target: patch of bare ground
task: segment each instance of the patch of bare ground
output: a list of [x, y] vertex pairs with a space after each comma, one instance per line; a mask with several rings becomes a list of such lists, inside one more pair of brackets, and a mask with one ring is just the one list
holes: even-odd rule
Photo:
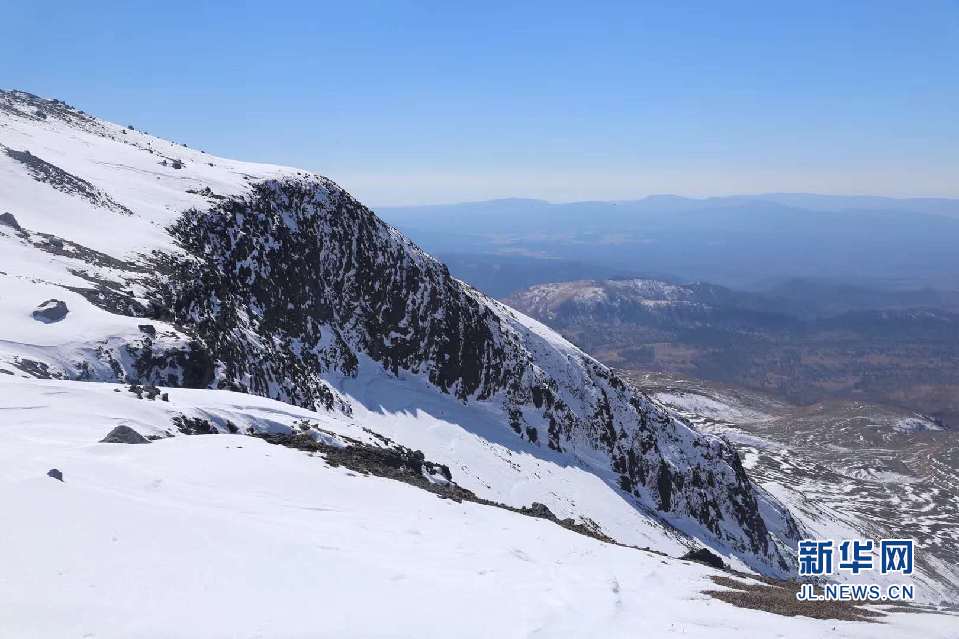
[[711, 581], [729, 590], [708, 590], [703, 593], [741, 608], [760, 610], [785, 616], [803, 616], [813, 618], [852, 621], [871, 621], [884, 616], [883, 613], [865, 608], [852, 602], [828, 601], [799, 601], [795, 598], [801, 584], [794, 582], [777, 581], [770, 579], [744, 581], [721, 575], [710, 576]]

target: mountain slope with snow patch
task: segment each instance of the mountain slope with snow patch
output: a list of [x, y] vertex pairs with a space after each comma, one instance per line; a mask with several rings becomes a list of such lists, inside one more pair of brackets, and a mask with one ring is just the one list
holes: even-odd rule
[[[259, 397], [219, 390], [167, 388], [168, 400], [139, 398], [122, 385], [6, 377], [0, 378], [0, 498], [6, 516], [0, 535], [3, 577], [0, 581], [0, 635], [41, 637], [367, 637], [371, 636], [464, 637], [620, 637], [681, 635], [717, 639], [751, 636], [814, 637], [951, 637], [957, 620], [953, 615], [889, 611], [875, 623], [789, 617], [736, 607], [705, 595], [725, 573], [652, 552], [605, 543], [542, 520], [475, 503], [452, 501], [390, 479], [363, 475], [314, 455], [237, 434], [182, 435], [171, 426], [177, 416], [275, 433], [307, 420], [338, 437], [378, 441], [363, 424]], [[449, 443], [471, 461], [469, 435], [448, 439], [429, 417], [408, 414], [396, 430]], [[155, 439], [146, 446], [97, 442], [119, 423]], [[516, 451], [513, 458], [533, 482], [535, 459]], [[61, 471], [62, 482], [45, 475], [51, 467]], [[454, 467], [453, 479], [468, 479], [468, 474]]]

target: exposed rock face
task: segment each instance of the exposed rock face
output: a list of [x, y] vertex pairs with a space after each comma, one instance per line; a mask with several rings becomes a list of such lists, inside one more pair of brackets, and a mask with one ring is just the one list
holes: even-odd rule
[[32, 313], [32, 317], [36, 320], [45, 323], [52, 323], [60, 321], [65, 318], [69, 311], [66, 303], [60, 300], [50, 299], [39, 305]]
[[64, 481], [62, 472], [58, 469], [54, 468], [48, 471], [47, 476], [55, 479], [62, 482]]
[[[357, 352], [363, 352], [395, 373], [401, 370], [424, 371], [433, 384], [464, 399], [472, 395], [485, 399], [508, 384], [503, 346], [494, 343], [495, 313], [448, 273], [445, 267], [426, 255], [333, 184], [296, 180], [257, 185], [248, 199], [230, 199], [209, 211], [185, 214], [171, 231], [191, 257], [158, 255], [159, 268], [170, 275], [155, 287], [159, 303], [179, 323], [193, 327], [221, 366], [217, 386], [270, 395], [301, 405], [334, 407], [335, 397], [319, 374], [331, 371], [353, 376], [357, 369]], [[248, 331], [277, 338], [270, 343], [252, 343]]]
[[[332, 182], [304, 177], [256, 183], [247, 197], [227, 198], [206, 211], [187, 211], [170, 230], [184, 254], [154, 253], [153, 262], [160, 274], [148, 287], [158, 320], [168, 320], [195, 337], [193, 357], [211, 362], [198, 384], [264, 395], [306, 407], [350, 410], [330, 382], [357, 376], [365, 357], [394, 374], [413, 374], [466, 403], [485, 403], [497, 408], [517, 437], [616, 477], [617, 486], [680, 527], [702, 535], [776, 569], [787, 570], [790, 561], [770, 539], [770, 529], [760, 512], [759, 499], [734, 450], [721, 440], [696, 433], [661, 410], [615, 374], [542, 327], [468, 287]], [[798, 532], [788, 512], [767, 508], [782, 546], [791, 546]], [[140, 362], [141, 373], [150, 376], [149, 366]]]
[[105, 438], [99, 441], [103, 443], [142, 444], [148, 444], [151, 442], [127, 425], [119, 425], [110, 431]]

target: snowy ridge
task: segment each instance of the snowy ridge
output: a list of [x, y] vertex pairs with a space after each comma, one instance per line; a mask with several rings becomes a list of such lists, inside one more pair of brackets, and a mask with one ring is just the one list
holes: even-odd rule
[[[94, 381], [120, 381], [243, 391], [349, 419], [374, 413], [423, 412], [422, 406], [458, 406], [456, 418], [435, 427], [462, 429], [546, 463], [577, 468], [577, 477], [598, 477], [612, 499], [628, 504], [657, 530], [666, 522], [677, 530], [657, 534], [666, 548], [687, 534], [767, 574], [790, 574], [798, 529], [787, 511], [753, 486], [734, 450], [719, 438], [702, 435], [658, 407], [609, 370], [548, 329], [469, 288], [330, 180], [294, 169], [225, 160], [90, 117], [60, 104], [13, 91], [0, 94], [0, 144], [17, 152], [0, 154], [1, 210], [12, 215], [0, 228], [4, 255], [1, 313], [9, 320], [0, 339], [0, 372], [22, 376]], [[30, 312], [49, 299], [63, 299], [71, 311], [62, 320], [40, 326]], [[571, 494], [543, 484], [539, 501], [567, 512]], [[410, 383], [420, 389], [415, 404], [397, 404]], [[458, 468], [457, 451], [445, 450], [436, 460]], [[612, 520], [596, 522], [605, 529], [621, 526]]]

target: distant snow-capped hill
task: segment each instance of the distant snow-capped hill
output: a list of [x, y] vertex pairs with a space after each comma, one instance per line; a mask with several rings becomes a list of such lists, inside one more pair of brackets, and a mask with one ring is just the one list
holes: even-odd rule
[[[88, 116], [61, 103], [18, 92], [0, 92], [0, 199], [3, 294], [0, 304], [0, 372], [22, 376], [94, 381], [120, 381], [240, 391], [347, 418], [365, 411], [427, 413], [444, 419], [442, 428], [462, 429], [552, 464], [575, 468], [604, 482], [607, 490], [650, 521], [660, 520], [767, 574], [789, 575], [793, 568], [792, 550], [801, 532], [786, 509], [751, 482], [734, 449], [720, 438], [698, 433], [551, 330], [472, 289], [327, 178], [294, 169], [226, 160]], [[569, 503], [577, 494], [579, 480], [542, 486], [543, 502]], [[470, 465], [451, 447], [437, 460], [454, 468]], [[410, 385], [421, 391], [409, 402]]]
[[720, 286], [703, 282], [680, 284], [645, 278], [590, 280], [540, 284], [514, 294], [504, 301], [510, 305], [553, 326], [565, 326], [585, 322], [663, 322], [685, 324], [762, 322], [777, 325], [793, 321], [781, 313], [770, 311], [770, 301], [758, 295], [736, 291]]

